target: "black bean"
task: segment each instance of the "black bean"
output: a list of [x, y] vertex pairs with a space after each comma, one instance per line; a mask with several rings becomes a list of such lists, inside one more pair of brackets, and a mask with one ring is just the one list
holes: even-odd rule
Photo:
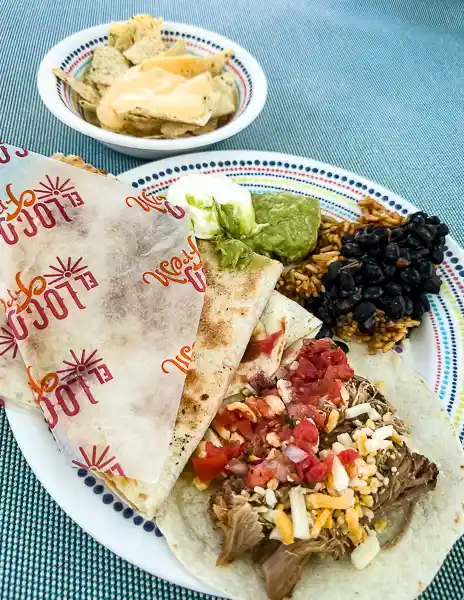
[[426, 222], [427, 215], [424, 211], [419, 211], [409, 216], [408, 221], [408, 222], [416, 227], [422, 227], [424, 226]]
[[411, 249], [417, 249], [422, 248], [422, 242], [415, 238], [413, 234], [410, 234], [406, 239], [406, 246]]
[[355, 258], [357, 257], [361, 257], [363, 253], [360, 247], [354, 242], [347, 242], [342, 245], [341, 252], [342, 255], [349, 258], [351, 257]]
[[431, 278], [427, 279], [423, 282], [423, 288], [425, 292], [433, 294], [438, 294], [440, 290], [442, 282], [441, 278], [435, 273]]
[[373, 315], [364, 321], [358, 321], [358, 327], [361, 333], [368, 335], [373, 335], [375, 328], [376, 323], [375, 319]]
[[424, 258], [429, 256], [430, 252], [427, 248], [422, 248], [420, 249], [411, 251], [410, 253], [412, 261], [416, 261]]
[[433, 240], [436, 237], [437, 233], [437, 229], [436, 225], [431, 224], [427, 224], [423, 227], [429, 232]]
[[369, 255], [366, 255], [362, 257], [361, 261], [363, 266], [367, 264], [376, 265], [378, 265], [379, 264], [377, 258], [374, 257]]
[[343, 266], [343, 262], [341, 261], [334, 261], [329, 265], [328, 270], [325, 276], [324, 277], [324, 285], [329, 285], [335, 281], [342, 266]]
[[351, 290], [346, 290], [340, 289], [338, 293], [340, 298], [341, 298], [345, 299], [350, 297], [352, 295], [353, 291]]
[[390, 240], [393, 241], [397, 242], [401, 240], [405, 237], [405, 233], [403, 229], [401, 228], [396, 228], [392, 230]]
[[376, 307], [373, 303], [369, 302], [362, 302], [356, 306], [353, 313], [354, 319], [359, 322], [363, 322], [370, 318], [376, 311]]
[[420, 273], [415, 269], [411, 267], [405, 269], [404, 274], [408, 275], [407, 276], [408, 281], [413, 285], [418, 285], [421, 279]]
[[393, 319], [398, 320], [403, 318], [405, 311], [406, 306], [404, 298], [401, 296], [395, 296], [391, 297], [384, 297], [382, 303], [383, 309], [387, 316]]
[[331, 285], [328, 289], [326, 285], [327, 294], [328, 298], [334, 300], [338, 298], [339, 294], [339, 290], [337, 285], [335, 284]]
[[419, 272], [420, 274], [423, 279], [427, 279], [431, 277], [435, 273], [435, 269], [432, 263], [429, 261], [423, 260], [425, 261], [420, 261], [418, 265]]
[[354, 291], [355, 287], [355, 282], [353, 277], [349, 272], [345, 271], [341, 271], [339, 274], [338, 281], [339, 279], [339, 285], [341, 289], [350, 291]]
[[387, 244], [387, 245], [384, 252], [385, 260], [390, 261], [394, 263], [400, 256], [400, 250], [396, 242], [391, 242]]
[[314, 315], [321, 320], [326, 327], [334, 327], [336, 322], [334, 317], [331, 313], [331, 311], [327, 305], [327, 303], [324, 305], [318, 308], [314, 311]]
[[408, 296], [403, 296], [405, 303], [405, 310], [404, 312], [405, 316], [409, 316], [412, 314], [413, 310], [413, 303], [412, 299]]
[[333, 332], [331, 328], [327, 327], [323, 324], [321, 328], [319, 331], [316, 335], [315, 337], [316, 339], [331, 338], [333, 337]]
[[424, 292], [420, 294], [420, 298], [423, 307], [426, 312], [429, 312], [431, 307], [430, 304], [429, 300], [426, 293], [424, 293]]
[[393, 277], [396, 272], [396, 265], [392, 265], [388, 264], [387, 265], [383, 265], [383, 270], [386, 277]]
[[404, 293], [409, 294], [413, 292], [413, 285], [412, 285], [408, 282], [402, 282], [402, 286], [403, 290]]
[[360, 235], [356, 238], [356, 242], [363, 248], [370, 248], [376, 246], [378, 242], [376, 236], [372, 233], [365, 233], [361, 235]]
[[441, 248], [435, 248], [431, 254], [431, 259], [434, 264], [440, 264], [443, 262], [444, 258], [444, 250]]
[[367, 281], [372, 282], [376, 282], [382, 279], [384, 275], [383, 274], [382, 270], [379, 265], [370, 264], [365, 264], [364, 271], [364, 276]]
[[428, 246], [433, 241], [434, 235], [426, 229], [427, 226], [424, 227], [420, 227], [414, 230], [412, 234], [418, 240], [420, 241], [423, 246]]
[[347, 299], [342, 299], [333, 302], [332, 308], [333, 316], [338, 317], [351, 311], [352, 309], [352, 303]]
[[434, 247], [437, 248], [444, 248], [444, 247], [446, 244], [446, 240], [445, 236], [437, 236], [434, 241]]
[[385, 284], [385, 291], [386, 291], [393, 296], [402, 294], [402, 287], [400, 284], [393, 281], [390, 281]]
[[413, 309], [412, 316], [416, 319], [421, 319], [425, 311], [422, 302], [420, 298], [415, 298], [413, 302]]
[[388, 243], [390, 235], [389, 231], [387, 228], [383, 227], [379, 227], [374, 230], [374, 235], [378, 244], [382, 245]]
[[439, 217], [437, 216], [431, 216], [427, 218], [427, 223], [434, 225], [439, 225], [440, 223], [441, 222]]
[[445, 236], [449, 234], [449, 227], [444, 223], [440, 223], [437, 228], [437, 235], [441, 236]]
[[354, 306], [360, 302], [362, 298], [362, 289], [361, 287], [357, 287], [355, 291], [349, 296], [348, 295], [348, 299], [351, 303], [353, 307]]
[[334, 340], [334, 342], [346, 355], [349, 351], [349, 348], [347, 344], [344, 342], [340, 340]]
[[372, 233], [376, 228], [377, 227], [376, 224], [372, 223], [368, 225], [365, 230], [368, 233]]
[[382, 288], [379, 286], [372, 286], [368, 287], [364, 290], [363, 295], [364, 299], [369, 300], [374, 300], [379, 298], [382, 296], [383, 292]]

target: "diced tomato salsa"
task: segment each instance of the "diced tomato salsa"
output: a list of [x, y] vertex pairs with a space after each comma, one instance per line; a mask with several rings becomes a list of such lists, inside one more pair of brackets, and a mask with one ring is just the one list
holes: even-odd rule
[[[214, 429], [221, 427], [231, 433], [235, 432], [241, 442], [225, 443], [219, 448], [207, 440], [205, 447], [205, 456], [192, 458], [193, 467], [198, 478], [202, 481], [207, 482], [228, 471], [230, 460], [234, 460], [233, 466], [241, 466], [246, 487], [265, 486], [274, 476], [283, 481], [291, 481], [313, 485], [325, 479], [332, 470], [333, 454], [321, 460], [316, 456], [319, 440], [319, 432], [324, 429], [329, 411], [342, 403], [342, 382], [350, 379], [354, 374], [342, 350], [329, 339], [317, 340], [305, 340], [296, 363], [284, 369], [282, 377], [290, 393], [290, 401], [285, 402], [285, 411], [276, 412], [275, 401], [284, 407], [279, 397], [279, 384], [270, 380], [261, 395], [251, 396], [245, 399], [246, 410], [230, 410], [226, 405], [220, 409], [213, 422]], [[360, 456], [353, 449], [346, 449], [337, 455], [344, 466], [352, 463]], [[293, 462], [281, 447], [283, 443], [297, 447], [293, 450], [299, 453], [299, 462]]]

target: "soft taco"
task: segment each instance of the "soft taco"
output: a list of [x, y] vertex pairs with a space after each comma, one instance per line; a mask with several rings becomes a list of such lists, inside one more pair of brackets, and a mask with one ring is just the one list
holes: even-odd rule
[[221, 405], [253, 331], [281, 273], [282, 264], [262, 256], [254, 255], [251, 267], [241, 271], [225, 271], [219, 269], [217, 258], [208, 242], [201, 242], [199, 246], [205, 270], [207, 289], [194, 349], [193, 358], [188, 371], [171, 443], [171, 452], [163, 469], [163, 475], [157, 483], [149, 483], [106, 473], [103, 475], [111, 487], [128, 502], [148, 518], [152, 518], [160, 509], [189, 459]]
[[442, 404], [420, 376], [393, 352], [370, 357], [361, 346], [352, 345], [348, 356], [330, 340], [305, 340], [297, 357], [283, 362], [272, 379], [240, 402], [223, 404], [194, 457], [172, 491], [158, 524], [176, 556], [194, 576], [228, 597], [239, 600], [324, 598], [329, 600], [344, 597], [369, 600], [375, 595], [381, 599], [412, 600], [429, 584], [454, 542], [464, 531], [464, 452]]

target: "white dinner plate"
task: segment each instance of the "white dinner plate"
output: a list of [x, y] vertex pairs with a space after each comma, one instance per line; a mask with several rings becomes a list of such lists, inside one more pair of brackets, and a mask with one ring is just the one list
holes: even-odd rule
[[[189, 575], [173, 556], [153, 523], [147, 521], [121, 502], [87, 469], [72, 469], [65, 463], [41, 415], [8, 408], [7, 413], [12, 430], [27, 461], [48, 492], [70, 517], [89, 534], [118, 555], [150, 573], [180, 585], [210, 594], [215, 593]], [[171, 183], [186, 173], [224, 173], [253, 191], [285, 191], [314, 196], [320, 199], [322, 209], [334, 217], [354, 219], [360, 211], [356, 203], [367, 195], [404, 215], [415, 212], [416, 208], [402, 198], [371, 182], [338, 168], [303, 158], [273, 153], [249, 151], [225, 151], [186, 155], [146, 164], [120, 175], [119, 179], [131, 183], [135, 196], [144, 189], [149, 193], [163, 194]], [[445, 260], [439, 269], [443, 284], [440, 295], [430, 298], [432, 310], [405, 345], [403, 357], [414, 365], [440, 397], [463, 440], [464, 408], [463, 378], [464, 304], [464, 251], [450, 238], [445, 251]]]

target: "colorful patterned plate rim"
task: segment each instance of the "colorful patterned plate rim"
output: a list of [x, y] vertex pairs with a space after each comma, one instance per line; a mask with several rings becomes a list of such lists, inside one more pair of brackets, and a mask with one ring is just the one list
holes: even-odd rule
[[[40, 415], [8, 408], [7, 414], [14, 435], [26, 459], [36, 475], [53, 498], [74, 521], [95, 539], [126, 560], [157, 576], [191, 589], [210, 594], [215, 593], [189, 575], [173, 556], [153, 523], [145, 520], [116, 498], [89, 469], [70, 469], [61, 456], [53, 439]], [[254, 191], [289, 191], [318, 197], [324, 211], [335, 217], [352, 219], [360, 212], [357, 203], [367, 195], [405, 215], [415, 212], [417, 208], [399, 196], [372, 182], [339, 168], [300, 157], [273, 153], [249, 151], [219, 151], [186, 155], [149, 163], [122, 174], [118, 178], [131, 184], [136, 194], [142, 190], [161, 195], [174, 180], [187, 173], [223, 173]], [[440, 296], [432, 298], [432, 311], [406, 345], [402, 356], [413, 364], [440, 396], [460, 434], [464, 439], [464, 377], [463, 373], [464, 335], [464, 252], [453, 239], [449, 239], [445, 252], [446, 259], [439, 269], [444, 282]]]

